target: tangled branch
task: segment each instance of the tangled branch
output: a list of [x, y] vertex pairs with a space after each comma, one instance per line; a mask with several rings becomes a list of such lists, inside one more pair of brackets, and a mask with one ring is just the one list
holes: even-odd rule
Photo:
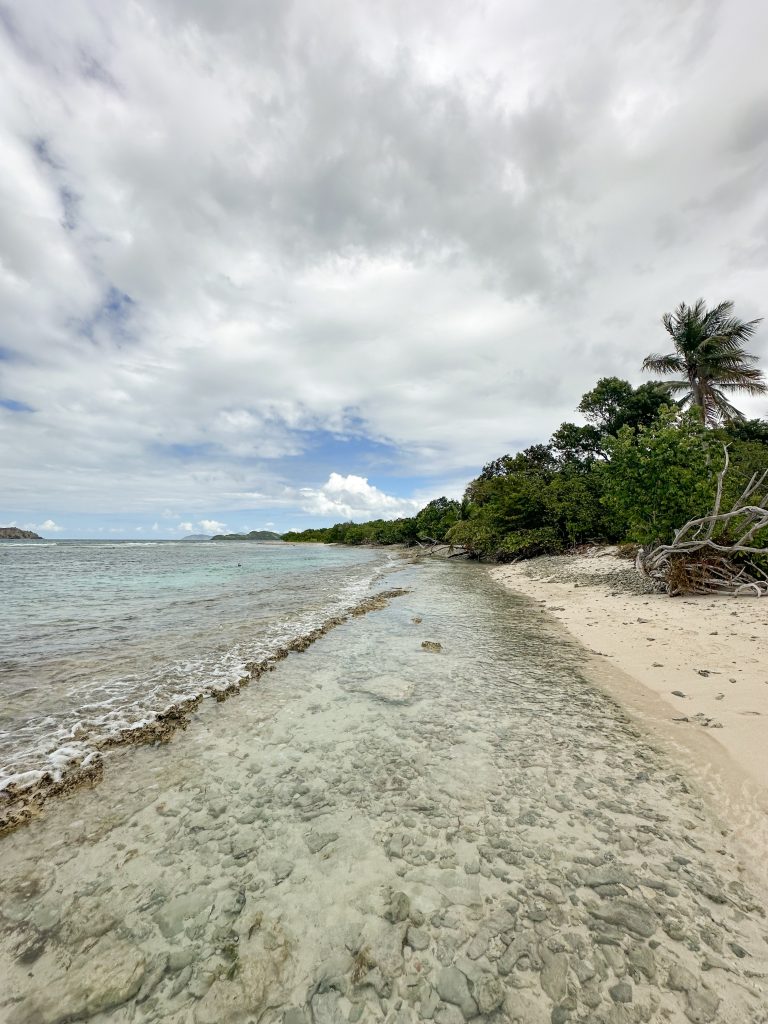
[[690, 520], [676, 532], [672, 542], [639, 550], [636, 566], [671, 596], [687, 593], [725, 593], [736, 595], [768, 596], [768, 574], [753, 560], [768, 557], [768, 542], [757, 537], [762, 530], [768, 529], [768, 480], [768, 470], [754, 474], [746, 488], [729, 511], [721, 511], [724, 481], [729, 465], [729, 454], [726, 446], [724, 465], [717, 478], [716, 497], [710, 514]]

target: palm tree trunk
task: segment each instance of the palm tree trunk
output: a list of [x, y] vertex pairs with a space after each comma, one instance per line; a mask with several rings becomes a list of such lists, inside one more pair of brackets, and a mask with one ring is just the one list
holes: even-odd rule
[[689, 374], [689, 378], [691, 387], [692, 400], [692, 404], [697, 410], [702, 423], [706, 427], [706, 410], [703, 399], [703, 389], [699, 380], [693, 374]]

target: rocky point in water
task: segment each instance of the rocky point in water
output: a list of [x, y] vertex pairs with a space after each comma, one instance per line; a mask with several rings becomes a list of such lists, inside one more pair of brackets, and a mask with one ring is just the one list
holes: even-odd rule
[[0, 527], [0, 540], [41, 540], [44, 539], [32, 531], [18, 528], [13, 527]]

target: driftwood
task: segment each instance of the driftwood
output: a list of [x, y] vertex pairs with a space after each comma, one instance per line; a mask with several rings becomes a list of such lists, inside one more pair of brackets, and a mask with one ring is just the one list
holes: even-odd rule
[[671, 543], [640, 549], [635, 563], [641, 571], [671, 596], [687, 593], [721, 593], [735, 595], [768, 596], [768, 574], [752, 560], [757, 557], [768, 557], [768, 541], [754, 541], [760, 531], [768, 529], [768, 470], [754, 475], [742, 494], [729, 511], [721, 511], [723, 483], [729, 464], [729, 454], [726, 446], [724, 467], [718, 475], [715, 501], [710, 514], [690, 520], [677, 531]]
[[451, 544], [445, 541], [439, 541], [429, 537], [422, 537], [421, 539], [417, 538], [413, 541], [419, 548], [431, 555], [439, 553], [444, 557], [448, 559], [460, 557], [469, 557], [469, 553], [464, 546]]

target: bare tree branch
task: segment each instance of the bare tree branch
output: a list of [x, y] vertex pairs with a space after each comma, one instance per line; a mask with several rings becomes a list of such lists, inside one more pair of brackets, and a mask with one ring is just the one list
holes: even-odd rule
[[[729, 465], [729, 454], [725, 447], [725, 463], [717, 478], [717, 490], [712, 510], [708, 515], [691, 519], [676, 532], [671, 544], [659, 544], [638, 553], [636, 566], [671, 596], [686, 593], [725, 593], [740, 595], [768, 596], [768, 574], [748, 556], [768, 557], [768, 491], [760, 498], [760, 493], [768, 478], [768, 470], [754, 475], [742, 494], [729, 511], [721, 512], [723, 484]], [[767, 535], [755, 546], [753, 541], [764, 529]], [[751, 499], [757, 503], [744, 504]]]

